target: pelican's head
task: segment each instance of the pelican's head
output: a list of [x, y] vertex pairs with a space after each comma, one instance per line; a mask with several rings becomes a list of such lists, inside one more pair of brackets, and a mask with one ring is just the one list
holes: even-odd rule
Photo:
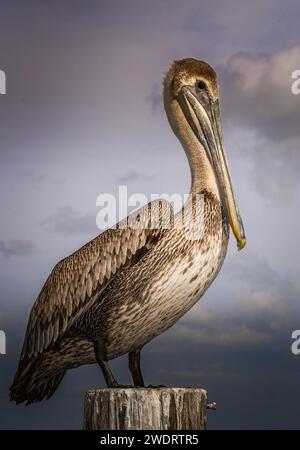
[[213, 169], [218, 186], [221, 199], [225, 206], [229, 222], [240, 250], [245, 246], [246, 240], [243, 225], [235, 195], [233, 189], [223, 140], [219, 104], [219, 87], [216, 72], [206, 62], [188, 58], [173, 63], [164, 80], [164, 96], [165, 108], [171, 125], [176, 135], [180, 138], [180, 128], [183, 119], [189, 126], [190, 131], [200, 143], [206, 154], [207, 158]]

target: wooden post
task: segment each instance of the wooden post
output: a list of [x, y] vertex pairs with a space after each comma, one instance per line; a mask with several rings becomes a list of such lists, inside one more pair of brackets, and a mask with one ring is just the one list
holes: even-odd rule
[[104, 389], [90, 390], [86, 393], [84, 409], [84, 430], [202, 430], [206, 428], [207, 395], [206, 391], [202, 389], [186, 388], [118, 388], [116, 389]]

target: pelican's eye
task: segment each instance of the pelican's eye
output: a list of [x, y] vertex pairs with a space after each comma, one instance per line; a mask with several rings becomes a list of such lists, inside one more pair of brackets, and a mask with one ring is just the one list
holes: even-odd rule
[[206, 88], [207, 87], [205, 82], [201, 80], [197, 80], [199, 81], [196, 81], [196, 87], [197, 89], [202, 90]]

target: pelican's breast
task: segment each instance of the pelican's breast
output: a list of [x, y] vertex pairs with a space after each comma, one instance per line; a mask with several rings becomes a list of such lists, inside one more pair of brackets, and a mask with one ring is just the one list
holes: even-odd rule
[[203, 229], [200, 235], [196, 235], [199, 222], [188, 219], [188, 227], [179, 229], [175, 227], [167, 233], [139, 266], [130, 269], [130, 276], [126, 278], [110, 292], [109, 297], [103, 302], [108, 302], [105, 317], [106, 338], [108, 357], [114, 357], [143, 345], [170, 327], [192, 307], [213, 281], [221, 268], [226, 253], [229, 233], [228, 225], [223, 221], [219, 205], [208, 200], [202, 213]]

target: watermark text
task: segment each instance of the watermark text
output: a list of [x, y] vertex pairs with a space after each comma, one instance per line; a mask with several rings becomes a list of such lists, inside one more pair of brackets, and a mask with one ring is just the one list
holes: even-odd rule
[[4, 71], [2, 70], [0, 70], [0, 95], [2, 95], [6, 94], [6, 75]]
[[201, 194], [186, 194], [182, 195], [178, 193], [168, 194], [151, 194], [149, 198], [141, 193], [135, 193], [128, 195], [127, 185], [120, 185], [117, 197], [110, 193], [104, 193], [99, 195], [96, 200], [96, 204], [99, 208], [96, 218], [97, 227], [101, 230], [112, 228], [125, 229], [129, 228], [133, 230], [144, 229], [156, 229], [169, 230], [169, 229], [184, 230], [187, 240], [198, 240], [203, 237], [204, 225], [204, 216], [203, 212], [204, 204], [204, 196]]
[[293, 81], [291, 86], [291, 90], [294, 95], [299, 95], [300, 93], [300, 70], [294, 70], [292, 73], [291, 78], [295, 81]]
[[293, 342], [291, 346], [291, 350], [294, 355], [299, 355], [300, 353], [300, 330], [294, 330], [292, 333], [291, 337], [293, 340]]
[[4, 331], [0, 330], [0, 354], [6, 354], [6, 335]]

